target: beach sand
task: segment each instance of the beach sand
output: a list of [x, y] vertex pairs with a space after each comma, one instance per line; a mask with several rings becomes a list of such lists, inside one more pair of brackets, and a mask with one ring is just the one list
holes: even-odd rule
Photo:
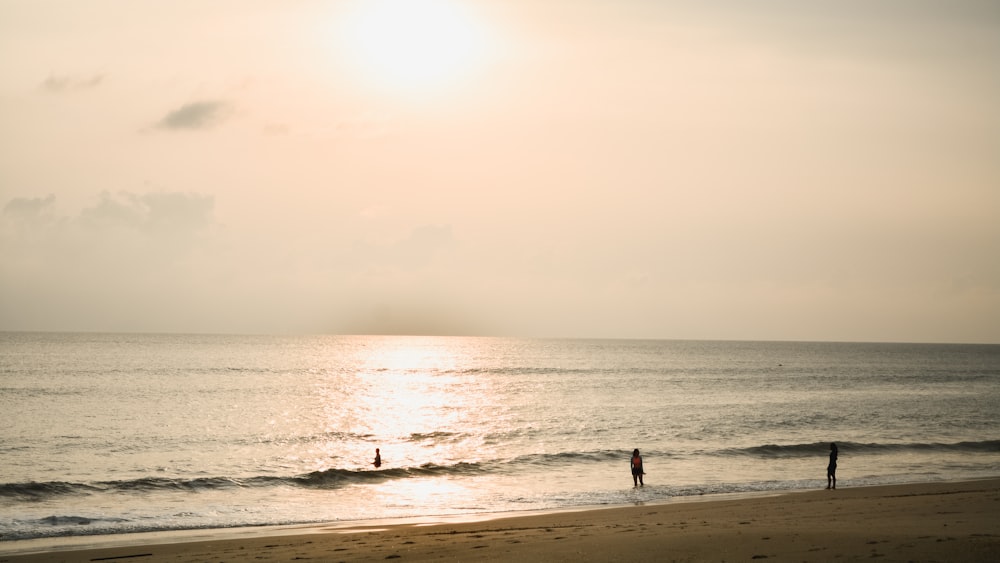
[[478, 521], [424, 525], [402, 524], [373, 527], [314, 526], [292, 534], [272, 535], [265, 529], [236, 538], [205, 541], [188, 541], [16, 555], [0, 555], [0, 562], [116, 561], [157, 562], [249, 562], [306, 560], [327, 562], [404, 561], [633, 561], [838, 561], [861, 560], [892, 561], [1000, 561], [1000, 479], [950, 483], [936, 483], [822, 490], [733, 499], [696, 501], [681, 499], [660, 503], [613, 508], [502, 517]]

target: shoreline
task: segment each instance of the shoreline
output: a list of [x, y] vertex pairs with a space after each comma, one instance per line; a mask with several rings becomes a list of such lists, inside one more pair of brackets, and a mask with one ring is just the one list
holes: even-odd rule
[[728, 497], [683, 497], [633, 505], [568, 508], [535, 512], [499, 513], [276, 526], [21, 540], [0, 548], [0, 563], [75, 561], [129, 558], [145, 561], [247, 561], [305, 559], [328, 561], [372, 561], [398, 558], [411, 561], [471, 559], [515, 560], [645, 560], [764, 559], [814, 561], [879, 557], [886, 561], [948, 560], [948, 561], [1000, 560], [1000, 477], [981, 480], [884, 485], [832, 490], [790, 491]]
[[610, 510], [635, 506], [654, 506], [664, 504], [715, 502], [725, 500], [750, 499], [806, 492], [800, 489], [786, 490], [719, 493], [674, 497], [636, 503], [573, 506], [558, 508], [515, 510], [503, 512], [480, 512], [303, 523], [148, 531], [125, 533], [87, 534], [33, 538], [0, 542], [0, 563], [7, 557], [54, 552], [117, 548], [125, 546], [236, 540], [249, 537], [276, 537], [317, 533], [356, 533], [410, 526], [417, 527], [477, 523], [505, 519], [527, 517], [540, 517], [565, 513]]

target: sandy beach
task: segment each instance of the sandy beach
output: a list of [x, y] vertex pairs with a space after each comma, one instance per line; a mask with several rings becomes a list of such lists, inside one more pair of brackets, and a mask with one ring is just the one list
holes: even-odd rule
[[208, 541], [184, 541], [38, 553], [0, 555], [0, 563], [103, 561], [183, 562], [334, 561], [610, 561], [819, 561], [875, 559], [882, 561], [1000, 561], [1000, 479], [964, 482], [915, 484], [801, 492], [750, 498], [692, 501], [680, 500], [657, 504], [504, 517], [469, 522], [416, 525], [411, 523], [374, 527], [315, 526], [293, 534], [268, 533]]

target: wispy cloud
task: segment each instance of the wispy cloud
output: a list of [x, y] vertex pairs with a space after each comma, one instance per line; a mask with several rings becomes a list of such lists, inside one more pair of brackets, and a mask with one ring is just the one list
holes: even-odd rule
[[220, 123], [231, 114], [231, 104], [221, 101], [202, 101], [184, 105], [170, 112], [156, 124], [156, 128], [172, 130], [196, 130], [210, 128]]
[[87, 90], [95, 88], [102, 84], [105, 77], [101, 74], [94, 75], [64, 75], [60, 76], [52, 75], [42, 82], [41, 87], [44, 90], [51, 93], [61, 93]]
[[51, 232], [42, 239], [56, 243], [60, 235], [65, 235], [64, 243], [79, 242], [82, 234], [87, 233], [92, 241], [97, 235], [103, 243], [93, 247], [105, 250], [113, 245], [106, 244], [114, 237], [123, 237], [133, 242], [140, 235], [147, 240], [161, 239], [172, 243], [189, 242], [214, 226], [214, 197], [205, 195], [179, 192], [159, 192], [140, 194], [125, 192], [115, 194], [101, 193], [96, 205], [83, 209], [77, 216], [59, 217], [55, 214], [56, 199], [54, 195], [41, 198], [15, 198], [8, 201], [0, 211], [0, 227], [12, 223], [33, 231], [56, 228], [72, 230], [57, 233]]

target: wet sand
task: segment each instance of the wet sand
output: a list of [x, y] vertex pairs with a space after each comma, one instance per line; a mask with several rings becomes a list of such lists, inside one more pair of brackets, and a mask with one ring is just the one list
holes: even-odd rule
[[476, 521], [453, 522], [424, 525], [397, 523], [376, 527], [315, 526], [278, 534], [268, 529], [242, 531], [241, 536], [199, 541], [120, 545], [116, 547], [54, 551], [6, 556], [14, 544], [0, 546], [0, 563], [104, 561], [151, 562], [245, 562], [310, 560], [323, 562], [410, 561], [761, 561], [1000, 561], [1000, 478], [968, 482], [915, 484], [801, 492], [737, 499], [693, 501], [679, 499], [662, 503], [569, 512], [507, 516]]

